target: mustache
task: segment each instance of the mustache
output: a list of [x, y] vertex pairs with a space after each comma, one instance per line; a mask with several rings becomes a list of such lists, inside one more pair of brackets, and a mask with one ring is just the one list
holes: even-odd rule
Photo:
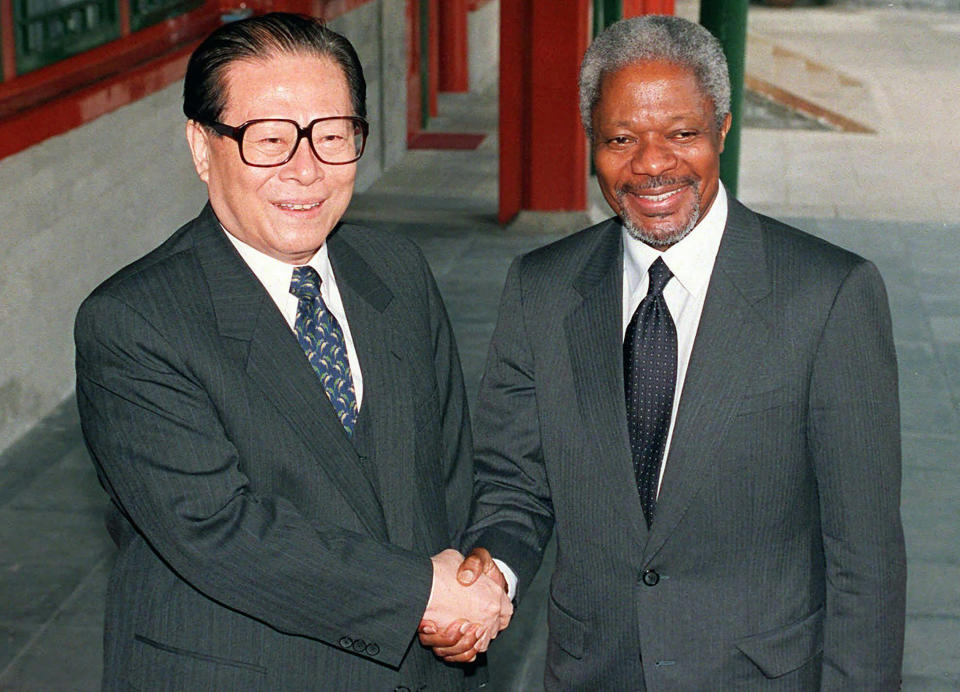
[[649, 190], [670, 186], [681, 185], [686, 185], [695, 186], [698, 181], [693, 176], [675, 177], [658, 176], [660, 177], [649, 178], [640, 183], [625, 183], [618, 188], [618, 192], [622, 194], [641, 194]]

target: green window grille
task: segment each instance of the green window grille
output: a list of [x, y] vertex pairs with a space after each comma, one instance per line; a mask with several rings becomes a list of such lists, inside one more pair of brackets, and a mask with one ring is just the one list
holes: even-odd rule
[[117, 0], [13, 0], [16, 65], [17, 74], [23, 74], [95, 47], [119, 37], [120, 30]]
[[182, 14], [202, 5], [204, 0], [130, 0], [131, 24], [131, 30], [136, 31], [160, 22], [168, 18]]

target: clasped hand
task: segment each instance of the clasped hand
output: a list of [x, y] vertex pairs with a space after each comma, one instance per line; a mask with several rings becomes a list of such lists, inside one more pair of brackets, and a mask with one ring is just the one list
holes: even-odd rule
[[485, 549], [477, 547], [466, 559], [456, 550], [448, 549], [431, 558], [433, 565], [433, 582], [430, 597], [418, 631], [420, 643], [432, 649], [437, 656], [448, 662], [468, 662], [487, 649], [491, 640], [508, 625], [513, 612], [513, 606], [507, 595], [506, 581]]

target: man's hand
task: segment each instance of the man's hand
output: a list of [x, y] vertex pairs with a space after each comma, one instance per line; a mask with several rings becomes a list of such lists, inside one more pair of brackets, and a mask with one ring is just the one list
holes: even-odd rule
[[[468, 662], [474, 660], [478, 653], [486, 650], [491, 639], [496, 637], [499, 631], [506, 627], [512, 614], [512, 605], [506, 596], [507, 582], [485, 548], [475, 548], [458, 566], [456, 576], [458, 583], [473, 590], [477, 586], [491, 582], [499, 588], [501, 609], [496, 629], [483, 628], [479, 623], [461, 617], [442, 628], [425, 613], [419, 629], [419, 641], [425, 646], [432, 648], [437, 656], [448, 662]], [[460, 555], [456, 551], [448, 550], [435, 557], [434, 583], [436, 588], [437, 558], [456, 556], [459, 561]]]
[[469, 586], [473, 584], [482, 573], [492, 579], [502, 587], [505, 592], [509, 589], [506, 580], [490, 554], [485, 548], [478, 547], [473, 549], [463, 561], [458, 569], [457, 578], [462, 585]]

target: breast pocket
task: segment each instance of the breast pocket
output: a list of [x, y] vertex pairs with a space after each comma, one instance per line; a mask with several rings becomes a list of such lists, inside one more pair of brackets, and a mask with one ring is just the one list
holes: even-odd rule
[[737, 411], [737, 415], [748, 415], [762, 412], [785, 406], [793, 402], [794, 397], [789, 388], [783, 386], [750, 393], [741, 398]]

